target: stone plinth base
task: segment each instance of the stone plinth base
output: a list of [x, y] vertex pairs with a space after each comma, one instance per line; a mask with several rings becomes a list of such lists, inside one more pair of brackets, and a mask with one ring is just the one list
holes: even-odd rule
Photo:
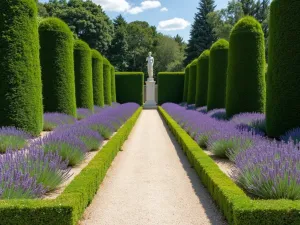
[[155, 109], [157, 108], [157, 104], [155, 100], [155, 82], [153, 78], [148, 78], [148, 80], [146, 82], [146, 101], [144, 105], [144, 109]]

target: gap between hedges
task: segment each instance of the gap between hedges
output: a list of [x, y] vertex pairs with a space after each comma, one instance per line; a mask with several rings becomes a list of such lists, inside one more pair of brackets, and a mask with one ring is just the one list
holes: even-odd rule
[[1, 216], [0, 225], [16, 224], [21, 225], [39, 225], [43, 224], [52, 225], [75, 225], [80, 219], [86, 207], [90, 204], [106, 174], [112, 162], [129, 135], [139, 116], [142, 110], [141, 106], [124, 124], [102, 149], [79, 174], [74, 179], [66, 188], [60, 196], [54, 200], [43, 200], [39, 199], [33, 200], [4, 200], [0, 201], [0, 214]]
[[295, 201], [289, 200], [251, 200], [227, 175], [222, 172], [218, 166], [198, 145], [162, 107], [158, 107], [158, 110], [164, 119], [180, 145], [187, 156], [189, 161], [196, 171], [202, 182], [206, 187], [214, 200], [217, 204], [226, 218], [229, 224], [238, 225], [300, 225], [300, 200]]

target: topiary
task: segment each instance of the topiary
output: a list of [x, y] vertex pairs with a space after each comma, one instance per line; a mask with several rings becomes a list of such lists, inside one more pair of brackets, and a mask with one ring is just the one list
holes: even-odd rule
[[111, 94], [111, 70], [109, 61], [104, 57], [103, 60], [103, 71], [104, 89], [104, 101], [105, 105], [111, 105], [112, 101]]
[[93, 81], [93, 93], [94, 105], [102, 107], [104, 106], [104, 96], [103, 77], [103, 58], [101, 54], [96, 50], [92, 50], [92, 61]]
[[116, 90], [115, 75], [115, 70], [114, 66], [111, 65], [111, 94], [112, 102], [116, 102]]
[[226, 92], [227, 66], [228, 68], [228, 55], [229, 45], [228, 41], [224, 40], [225, 39], [220, 39], [212, 45], [211, 50], [210, 48], [209, 67], [208, 92], [207, 93], [207, 109], [210, 110], [216, 109], [225, 108]]
[[260, 23], [252, 17], [247, 16], [241, 19], [234, 27], [230, 36], [230, 45], [228, 59], [227, 89], [226, 90], [226, 112], [228, 117], [244, 112], [264, 112], [266, 91], [265, 84], [265, 58], [264, 35]]
[[74, 69], [73, 48], [73, 34], [69, 28], [68, 25], [59, 19], [55, 18], [49, 18], [42, 20], [39, 26], [40, 50], [40, 58], [42, 73], [43, 93], [43, 103], [45, 112], [58, 112], [68, 114], [76, 117], [76, 108], [75, 85]]
[[184, 83], [184, 87], [183, 98], [183, 102], [187, 102], [188, 91], [189, 81], [189, 73], [190, 65], [187, 65], [186, 69], [185, 67]]
[[0, 91], [0, 126], [15, 126], [36, 135], [40, 134], [43, 128], [42, 88], [39, 55], [39, 46], [37, 14], [36, 0], [7, 0], [5, 1], [0, 1]]
[[267, 78], [267, 90], [266, 113], [266, 122], [267, 134], [273, 137], [277, 137], [294, 128], [300, 127], [300, 93], [299, 89], [300, 85], [300, 50], [299, 33], [300, 17], [299, 15], [300, 1], [294, 0], [289, 1], [275, 0], [271, 3], [269, 30], [269, 60]]
[[76, 94], [76, 98], [77, 108], [85, 108], [89, 109], [93, 112], [94, 104], [93, 99], [92, 64], [92, 59], [91, 50], [88, 45], [88, 44], [81, 40], [76, 40], [74, 44], [74, 54], [75, 74]]
[[205, 50], [199, 57], [197, 63], [197, 74], [196, 85], [196, 89], [195, 106], [198, 107], [206, 106], [207, 104], [207, 94], [208, 86], [209, 66], [210, 50]]
[[196, 85], [197, 69], [197, 59], [196, 59], [190, 64], [189, 73], [189, 81], [187, 101], [188, 104], [195, 104], [196, 89]]

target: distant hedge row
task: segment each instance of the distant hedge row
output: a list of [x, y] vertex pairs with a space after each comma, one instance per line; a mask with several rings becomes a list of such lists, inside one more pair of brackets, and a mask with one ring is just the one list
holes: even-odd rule
[[76, 108], [87, 108], [92, 111], [95, 105], [102, 107], [116, 101], [116, 95], [114, 69], [108, 60], [102, 57], [100, 53], [95, 50], [91, 50], [87, 43], [80, 40], [74, 40], [72, 32], [64, 22], [56, 18], [49, 18], [42, 20], [39, 26], [37, 20], [37, 10], [36, 1], [32, 0], [24, 0], [20, 1], [0, 1], [0, 8], [0, 85], [0, 126], [15, 126], [31, 133], [34, 135], [39, 135], [43, 127], [43, 112], [58, 112], [67, 114], [76, 117]]

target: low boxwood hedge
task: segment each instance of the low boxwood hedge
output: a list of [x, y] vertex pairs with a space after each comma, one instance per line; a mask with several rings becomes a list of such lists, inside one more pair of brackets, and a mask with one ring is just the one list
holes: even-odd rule
[[144, 101], [144, 73], [142, 72], [116, 72], [115, 74], [116, 90], [116, 98], [117, 102], [123, 104], [123, 103], [134, 102], [138, 104], [143, 105]]
[[100, 184], [103, 180], [113, 160], [118, 153], [121, 147], [127, 138], [142, 110], [140, 107], [133, 115], [119, 130], [80, 173], [73, 180], [59, 197], [53, 200], [4, 200], [0, 201], [0, 214], [1, 216], [0, 225], [16, 224], [19, 225], [39, 225], [43, 224], [52, 225], [75, 225], [81, 217], [85, 209], [90, 203], [98, 190]]
[[185, 73], [183, 72], [161, 72], [159, 73], [158, 74], [158, 104], [162, 104], [168, 102], [178, 103], [182, 102], [184, 89], [184, 77]]
[[183, 149], [193, 167], [194, 167], [202, 182], [206, 187], [226, 218], [229, 224], [238, 225], [280, 225], [295, 225], [300, 224], [300, 200], [295, 201], [289, 200], [253, 200], [246, 195], [231, 179], [220, 170], [218, 166], [179, 125], [176, 121], [171, 118], [166, 111], [159, 107], [158, 109], [160, 113], [165, 120], [170, 129]]

